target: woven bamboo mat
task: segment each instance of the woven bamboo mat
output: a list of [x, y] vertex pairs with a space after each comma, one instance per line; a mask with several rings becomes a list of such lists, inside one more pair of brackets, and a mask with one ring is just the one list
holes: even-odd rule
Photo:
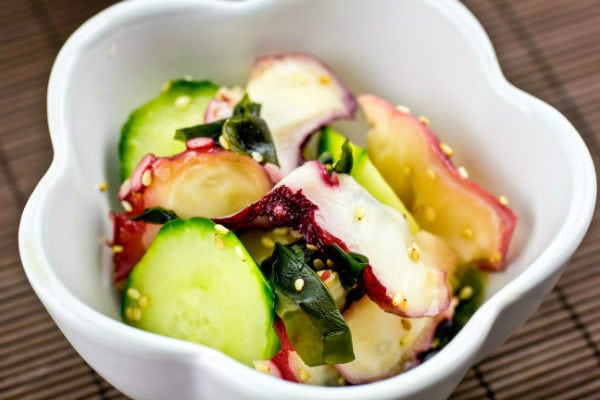
[[[59, 49], [70, 33], [86, 19], [109, 4], [109, 0], [2, 0], [0, 11], [0, 344], [0, 399], [126, 399], [83, 362], [62, 336], [33, 293], [22, 271], [17, 250], [17, 231], [19, 216], [27, 197], [49, 164], [51, 153], [45, 117], [45, 92], [51, 64]], [[595, 221], [563, 277], [541, 307], [507, 343], [469, 371], [452, 396], [454, 400], [483, 399], [600, 399], [600, 226], [596, 212]], [[491, 37], [506, 75], [516, 85], [556, 106], [569, 118], [583, 136], [598, 166], [600, 153], [600, 2], [596, 0], [466, 0], [466, 4], [483, 24]]]

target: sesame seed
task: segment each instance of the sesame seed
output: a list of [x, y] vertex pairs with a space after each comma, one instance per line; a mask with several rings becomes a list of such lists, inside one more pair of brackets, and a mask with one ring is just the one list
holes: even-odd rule
[[215, 247], [219, 250], [223, 250], [225, 246], [222, 237], [216, 234], [214, 236], [214, 241]]
[[436, 217], [436, 213], [435, 209], [431, 206], [426, 206], [424, 210], [424, 214], [425, 218], [428, 222], [432, 222], [434, 221]]
[[307, 244], [306, 247], [308, 250], [312, 250], [313, 251], [318, 250], [318, 246], [317, 246], [313, 244]]
[[172, 83], [173, 82], [169, 81], [167, 82], [162, 86], [161, 90], [162, 92], [166, 92], [169, 91], [172, 85]]
[[463, 166], [459, 166], [457, 169], [457, 170], [459, 174], [463, 179], [467, 179], [469, 178], [469, 174], [465, 167]]
[[218, 139], [218, 141], [220, 145], [223, 149], [227, 150], [231, 147], [230, 146], [229, 142], [225, 136], [221, 135], [220, 135]]
[[120, 202], [123, 208], [126, 212], [130, 212], [134, 210], [133, 209], [132, 205], [128, 201], [124, 200]]
[[276, 235], [281, 236], [287, 235], [289, 232], [289, 228], [287, 227], [277, 227], [279, 228], [274, 228], [272, 232]]
[[137, 289], [133, 288], [128, 288], [127, 291], [127, 296], [135, 300], [139, 299], [141, 295], [140, 296], [140, 292]]
[[189, 96], [187, 96], [183, 95], [185, 96], [180, 96], [176, 98], [174, 104], [175, 108], [179, 109], [183, 109], [187, 107], [191, 102], [191, 97]]
[[412, 242], [409, 247], [408, 250], [408, 256], [411, 261], [415, 262], [419, 261], [420, 257], [420, 251], [418, 245], [414, 242]]
[[499, 196], [498, 200], [501, 205], [507, 206], [509, 204], [509, 200], [506, 196], [502, 195], [500, 196]]
[[409, 176], [411, 174], [412, 170], [411, 166], [409, 165], [405, 165], [403, 168], [403, 173], [405, 176]]
[[344, 386], [346, 384], [346, 380], [342, 377], [340, 377], [339, 379], [338, 377], [337, 384], [340, 386]]
[[411, 112], [411, 109], [404, 105], [400, 104], [395, 107], [398, 111], [408, 114], [412, 113]]
[[469, 227], [463, 227], [460, 233], [461, 237], [465, 238], [466, 239], [470, 239], [474, 238], [475, 235], [473, 229], [472, 229]]
[[365, 210], [363, 206], [361, 205], [360, 205], [356, 207], [354, 215], [356, 219], [356, 220], [361, 221], [365, 216]]
[[327, 85], [331, 82], [331, 78], [329, 76], [325, 75], [321, 76], [320, 75], [319, 82], [324, 85]]
[[335, 264], [331, 259], [327, 259], [326, 261], [326, 265], [330, 268], [332, 268], [336, 265]]
[[229, 233], [229, 229], [224, 226], [220, 224], [215, 224], [215, 230], [220, 234], [225, 235]]
[[472, 287], [470, 286], [466, 286], [462, 288], [459, 293], [459, 299], [462, 300], [467, 300], [472, 297], [474, 292]]
[[304, 287], [305, 282], [304, 281], [302, 278], [297, 278], [294, 282], [294, 287], [297, 292], [301, 292]]
[[138, 301], [138, 306], [141, 308], [145, 308], [149, 305], [150, 301], [149, 297], [145, 296], [141, 296]]
[[152, 179], [152, 174], [150, 170], [145, 170], [142, 176], [142, 182], [143, 186], [150, 186], [152, 183], [153, 177]]
[[436, 179], [437, 175], [435, 171], [434, 170], [430, 168], [426, 168], [426, 171], [425, 171], [428, 177], [432, 180]]
[[501, 262], [502, 260], [502, 254], [499, 252], [494, 252], [491, 257], [492, 262], [497, 263]]
[[128, 320], [132, 320], [132, 310], [134, 310], [130, 307], [126, 307], [124, 311], [125, 316]]
[[255, 151], [251, 152], [251, 154], [252, 158], [257, 162], [260, 163], [264, 160], [263, 156], [259, 153]]
[[448, 144], [444, 143], [440, 143], [440, 145], [439, 146], [442, 152], [449, 157], [451, 157], [454, 153], [454, 151]]
[[430, 120], [425, 116], [421, 116], [420, 115], [419, 120], [422, 124], [427, 126], [428, 125], [430, 124]]
[[124, 247], [121, 245], [113, 245], [112, 247], [112, 251], [115, 253], [120, 253], [124, 251]]
[[98, 185], [98, 187], [99, 191], [104, 192], [108, 189], [108, 186], [106, 182], [104, 181], [102, 182]]
[[298, 372], [298, 377], [300, 382], [306, 382], [311, 376], [310, 371], [309, 371], [305, 368], [300, 368]]
[[237, 245], [235, 247], [235, 252], [238, 258], [242, 261], [246, 261], [246, 259], [245, 255], [241, 246]]
[[275, 247], [275, 243], [271, 238], [267, 236], [263, 236], [261, 239], [261, 243], [265, 248], [270, 249], [274, 248]]
[[138, 321], [140, 320], [142, 316], [142, 312], [140, 308], [136, 307], [131, 309], [131, 317], [130, 319], [134, 321]]
[[269, 373], [271, 369], [270, 370], [270, 366], [263, 362], [259, 362], [255, 363], [255, 369], [260, 372], [265, 373]]
[[402, 293], [398, 293], [393, 297], [392, 302], [392, 304], [396, 306], [400, 306], [405, 307], [407, 303], [407, 300]]
[[401, 324], [404, 330], [409, 331], [411, 330], [412, 326], [410, 320], [406, 319], [402, 318], [404, 319], [401, 319]]
[[402, 339], [400, 341], [400, 346], [409, 346], [414, 342], [415, 338], [415, 336], [411, 333], [407, 333], [409, 334], [404, 335]]
[[320, 270], [324, 268], [325, 266], [325, 265], [321, 259], [317, 258], [313, 260], [313, 267], [314, 265], [315, 269]]
[[322, 277], [325, 273], [327, 271], [321, 270], [320, 270], [316, 272], [319, 277], [322, 278]]

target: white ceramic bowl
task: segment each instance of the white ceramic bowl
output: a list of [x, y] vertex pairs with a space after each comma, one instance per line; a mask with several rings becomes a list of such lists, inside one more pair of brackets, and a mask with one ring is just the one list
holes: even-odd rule
[[[55, 156], [52, 165], [31, 196], [23, 214], [19, 234], [22, 261], [31, 285], [63, 333], [86, 361], [114, 386], [135, 399], [392, 399], [435, 399], [448, 397], [470, 366], [503, 342], [543, 300], [582, 239], [589, 224], [595, 203], [596, 183], [592, 160], [578, 133], [557, 110], [510, 85], [502, 75], [488, 38], [472, 15], [458, 2], [431, 0], [287, 0], [248, 0], [240, 3], [209, 0], [131, 1], [117, 4], [89, 20], [68, 40], [54, 64], [48, 91], [48, 120]], [[441, 353], [420, 366], [394, 378], [367, 385], [339, 388], [309, 387], [282, 381], [252, 370], [211, 349], [134, 329], [120, 322], [118, 298], [109, 283], [110, 254], [103, 242], [110, 235], [109, 208], [116, 208], [117, 170], [117, 145], [120, 127], [132, 109], [155, 95], [166, 79], [190, 75], [227, 85], [244, 83], [255, 56], [292, 51], [311, 52], [331, 66], [355, 93], [372, 92], [397, 103], [409, 105], [415, 113], [428, 115], [434, 131], [457, 150], [456, 162], [469, 168], [472, 177], [493, 193], [507, 195], [520, 218], [505, 271], [491, 276], [485, 302], [464, 328]], [[344, 124], [344, 128], [360, 142], [365, 126]], [[97, 188], [101, 181], [109, 182], [109, 194], [101, 193]]]

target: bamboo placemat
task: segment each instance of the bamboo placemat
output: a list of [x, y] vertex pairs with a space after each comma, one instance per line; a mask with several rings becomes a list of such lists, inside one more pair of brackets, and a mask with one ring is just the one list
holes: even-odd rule
[[[23, 205], [52, 158], [45, 117], [45, 92], [51, 64], [64, 41], [83, 21], [111, 3], [107, 0], [3, 0], [0, 9], [0, 251], [0, 399], [122, 399], [126, 398], [97, 375], [75, 352], [62, 336], [33, 293], [23, 273], [17, 251], [17, 227]], [[600, 228], [597, 212], [592, 226], [561, 280], [540, 308], [510, 340], [469, 372], [451, 398], [455, 400], [480, 399], [600, 399]], [[465, 4], [483, 24], [494, 43], [505, 74], [514, 84], [554, 105], [568, 117], [580, 132], [590, 149], [597, 166], [600, 155], [600, 4], [597, 0], [465, 0]]]

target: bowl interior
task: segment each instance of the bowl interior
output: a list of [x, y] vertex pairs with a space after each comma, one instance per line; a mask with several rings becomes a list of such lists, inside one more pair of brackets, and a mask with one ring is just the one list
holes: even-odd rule
[[[51, 127], [56, 154], [64, 169], [52, 191], [48, 193], [42, 235], [49, 263], [63, 284], [85, 303], [108, 316], [118, 319], [119, 302], [110, 284], [110, 251], [103, 243], [112, 236], [108, 210], [117, 209], [118, 171], [117, 146], [120, 128], [132, 110], [158, 93], [165, 80], [189, 75], [224, 85], [244, 85], [255, 56], [296, 51], [312, 53], [328, 64], [357, 94], [369, 92], [408, 106], [417, 114], [426, 115], [431, 121], [432, 130], [455, 149], [455, 163], [466, 166], [472, 178], [493, 193], [507, 196], [520, 219], [509, 255], [510, 262], [505, 272], [492, 274], [487, 293], [487, 299], [524, 271], [550, 243], [565, 220], [570, 202], [569, 165], [549, 122], [532, 118], [532, 111], [518, 100], [503, 95], [488, 76], [493, 57], [482, 57], [476, 41], [470, 40], [471, 31], [447, 18], [448, 11], [437, 2], [376, 0], [368, 2], [314, 1], [250, 1], [221, 4], [210, 1], [172, 7], [170, 11], [157, 13], [163, 5], [153, 2], [135, 13], [109, 11], [94, 26], [87, 24], [79, 33], [77, 51], [69, 55], [68, 70], [59, 72], [64, 75], [66, 91], [50, 94], [50, 102], [55, 102], [58, 123]], [[359, 142], [364, 142], [365, 124], [360, 120], [353, 122], [343, 122], [337, 126]], [[109, 192], [101, 193], [96, 187], [103, 181], [109, 182]], [[127, 2], [117, 7], [133, 9]], [[66, 215], [56, 210], [73, 210]]]

